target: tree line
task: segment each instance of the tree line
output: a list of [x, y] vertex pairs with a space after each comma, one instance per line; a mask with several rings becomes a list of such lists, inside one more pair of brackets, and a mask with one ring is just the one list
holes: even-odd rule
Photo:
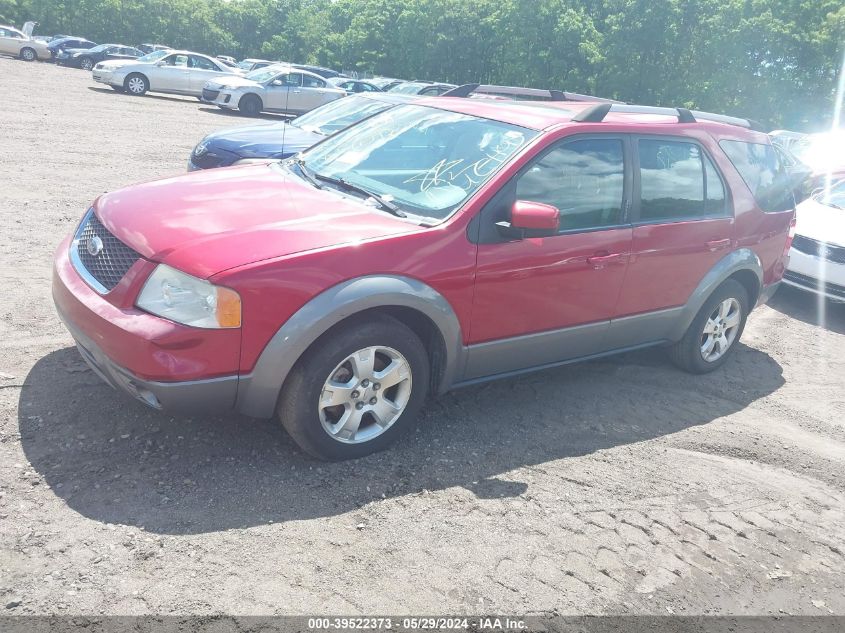
[[395, 77], [555, 88], [646, 104], [689, 107], [755, 118], [772, 127], [813, 130], [830, 124], [845, 39], [845, 4], [840, 0], [509, 0], [0, 0], [0, 21], [20, 26], [29, 19], [39, 22], [36, 34], [70, 33], [97, 41], [131, 44], [151, 42], [214, 54], [277, 59]]

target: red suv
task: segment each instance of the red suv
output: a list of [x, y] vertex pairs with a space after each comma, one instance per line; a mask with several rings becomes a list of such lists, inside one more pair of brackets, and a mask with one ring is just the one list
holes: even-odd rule
[[768, 138], [747, 121], [685, 110], [600, 103], [525, 104], [437, 97], [390, 109], [345, 130], [284, 163], [229, 168], [147, 183], [100, 196], [56, 254], [53, 292], [58, 311], [90, 365], [107, 382], [155, 408], [235, 410], [254, 417], [278, 417], [302, 448], [321, 459], [345, 459], [382, 449], [411, 426], [428, 393], [645, 346], [666, 345], [677, 365], [696, 374], [718, 368], [737, 345], [749, 311], [772, 295], [785, 269], [795, 202]]

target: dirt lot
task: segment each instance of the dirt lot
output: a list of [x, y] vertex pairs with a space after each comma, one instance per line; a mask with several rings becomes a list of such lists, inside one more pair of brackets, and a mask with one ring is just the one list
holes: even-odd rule
[[0, 225], [3, 231], [0, 387], [0, 605], [9, 613], [136, 614], [461, 613], [845, 614], [845, 306], [830, 306], [820, 315], [811, 297], [785, 289], [752, 316], [738, 354], [725, 368], [705, 377], [685, 376], [667, 363], [658, 349], [457, 391], [430, 403], [417, 434], [391, 451], [352, 463], [321, 464], [304, 457], [276, 424], [233, 416], [192, 418], [156, 413], [114, 391], [86, 369], [54, 312], [50, 295], [51, 253], [97, 194], [132, 182], [181, 173], [192, 146], [208, 131], [244, 123], [241, 118], [212, 111], [191, 99], [125, 96], [97, 87], [84, 72], [0, 58], [5, 107], [0, 119]]

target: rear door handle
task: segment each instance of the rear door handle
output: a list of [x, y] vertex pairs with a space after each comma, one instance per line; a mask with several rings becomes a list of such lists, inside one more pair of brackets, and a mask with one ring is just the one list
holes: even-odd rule
[[711, 251], [717, 251], [726, 248], [730, 247], [731, 243], [731, 238], [724, 238], [726, 239], [708, 241], [706, 244], [708, 249]]
[[597, 254], [586, 258], [588, 264], [593, 266], [598, 269], [611, 264], [625, 264], [625, 255], [621, 253], [609, 253], [605, 254]]

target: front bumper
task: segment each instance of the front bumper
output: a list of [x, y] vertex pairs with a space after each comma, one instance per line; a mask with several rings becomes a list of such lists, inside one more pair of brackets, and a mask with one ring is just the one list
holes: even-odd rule
[[215, 105], [221, 108], [228, 109], [237, 109], [240, 97], [240, 95], [230, 90], [220, 90], [204, 88], [201, 98], [201, 101], [208, 104]]
[[218, 411], [232, 408], [236, 400], [239, 380], [237, 375], [211, 379], [179, 382], [161, 382], [145, 380], [115, 363], [89, 338], [68, 319], [57, 306], [61, 319], [73, 337], [80, 354], [93, 371], [110, 386], [126, 393], [152, 408], [186, 412], [209, 411]]
[[845, 264], [840, 264], [812, 255], [797, 250], [793, 247], [790, 251], [789, 264], [782, 283], [821, 295], [828, 299], [838, 302], [845, 302]]
[[114, 82], [119, 80], [115, 78], [113, 73], [108, 71], [103, 70], [99, 70], [95, 67], [92, 71], [92, 77], [95, 82], [102, 83], [109, 85], [122, 85], [114, 83]]
[[56, 255], [53, 278], [53, 298], [59, 315], [73, 337], [82, 356], [95, 372], [110, 385], [129, 394], [149, 406], [183, 411], [220, 410], [232, 409], [236, 401], [239, 379], [240, 330], [203, 330], [174, 323], [139, 310], [120, 297], [121, 291], [132, 296], [148, 274], [149, 261], [141, 260], [127, 273], [123, 281], [107, 295], [101, 295], [85, 283], [68, 258], [68, 240], [64, 240]]

